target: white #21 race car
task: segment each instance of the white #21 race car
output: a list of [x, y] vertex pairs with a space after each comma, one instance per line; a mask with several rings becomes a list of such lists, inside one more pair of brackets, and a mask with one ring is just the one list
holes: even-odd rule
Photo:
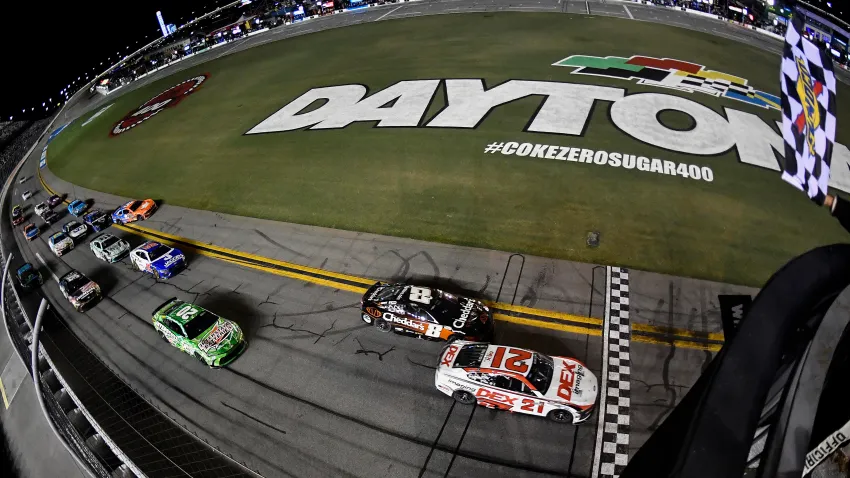
[[443, 349], [435, 376], [435, 384], [438, 389], [463, 404], [477, 404], [490, 408], [547, 417], [559, 423], [579, 423], [586, 420], [591, 416], [597, 397], [597, 377], [579, 361], [565, 357], [552, 357], [525, 349], [479, 342], [457, 341]]

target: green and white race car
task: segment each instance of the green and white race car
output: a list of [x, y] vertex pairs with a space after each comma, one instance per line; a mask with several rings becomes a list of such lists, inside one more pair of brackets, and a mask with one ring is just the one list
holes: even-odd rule
[[245, 349], [247, 345], [242, 331], [238, 325], [198, 306], [172, 297], [154, 311], [152, 319], [154, 326], [163, 338], [177, 348], [187, 353], [212, 368], [223, 367], [237, 358]]

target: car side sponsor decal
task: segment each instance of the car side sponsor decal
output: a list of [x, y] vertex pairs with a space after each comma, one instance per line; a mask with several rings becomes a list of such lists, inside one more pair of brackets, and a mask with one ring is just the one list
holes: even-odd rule
[[546, 402], [541, 400], [536, 400], [529, 398], [521, 398], [499, 391], [495, 391], [484, 388], [480, 388], [475, 394], [479, 404], [489, 408], [494, 408], [502, 410], [510, 410], [518, 406], [518, 411], [521, 411], [533, 414], [543, 414], [545, 408]]
[[413, 330], [422, 333], [426, 331], [426, 325], [419, 321], [414, 320], [404, 317], [400, 317], [388, 312], [383, 314], [384, 319], [392, 322], [405, 328]]
[[[422, 322], [414, 319], [410, 319], [406, 317], [400, 317], [389, 312], [383, 312], [379, 317], [398, 326], [400, 328], [406, 329], [419, 334], [434, 338], [438, 338], [446, 340], [456, 331], [452, 328], [438, 324]], [[367, 314], [371, 308], [367, 307]]]

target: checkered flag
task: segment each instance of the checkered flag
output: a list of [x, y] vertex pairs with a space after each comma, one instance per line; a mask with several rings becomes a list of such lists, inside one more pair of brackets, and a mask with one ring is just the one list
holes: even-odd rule
[[803, 26], [801, 15], [795, 15], [786, 35], [781, 70], [781, 78], [783, 127], [782, 132], [785, 145], [785, 163], [782, 179], [804, 192], [819, 205], [823, 204], [827, 191], [832, 153], [836, 130], [836, 85], [831, 57], [810, 41], [802, 37]]

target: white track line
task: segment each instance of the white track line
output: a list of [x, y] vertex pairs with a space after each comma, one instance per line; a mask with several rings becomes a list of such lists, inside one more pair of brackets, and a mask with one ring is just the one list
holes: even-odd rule
[[602, 346], [602, 371], [599, 380], [599, 400], [597, 408], [598, 420], [597, 429], [591, 473], [591, 478], [597, 478], [599, 474], [605, 419], [605, 409], [607, 397], [608, 356], [609, 352], [607, 344], [607, 338], [609, 334], [610, 327], [609, 323], [610, 315], [611, 267], [607, 265], [606, 270], [606, 283], [605, 308], [603, 325]]
[[51, 275], [56, 282], [59, 283], [59, 279], [46, 263], [46, 262], [38, 252], [35, 253], [35, 254], [37, 258], [42, 264], [51, 274]]
[[404, 6], [405, 5], [401, 5], [390, 11], [386, 13], [380, 17], [375, 20], [375, 21], [379, 21], [384, 18], [396, 11]]
[[630, 19], [634, 19], [634, 18], [628, 7], [626, 5], [622, 5], [625, 11]]

